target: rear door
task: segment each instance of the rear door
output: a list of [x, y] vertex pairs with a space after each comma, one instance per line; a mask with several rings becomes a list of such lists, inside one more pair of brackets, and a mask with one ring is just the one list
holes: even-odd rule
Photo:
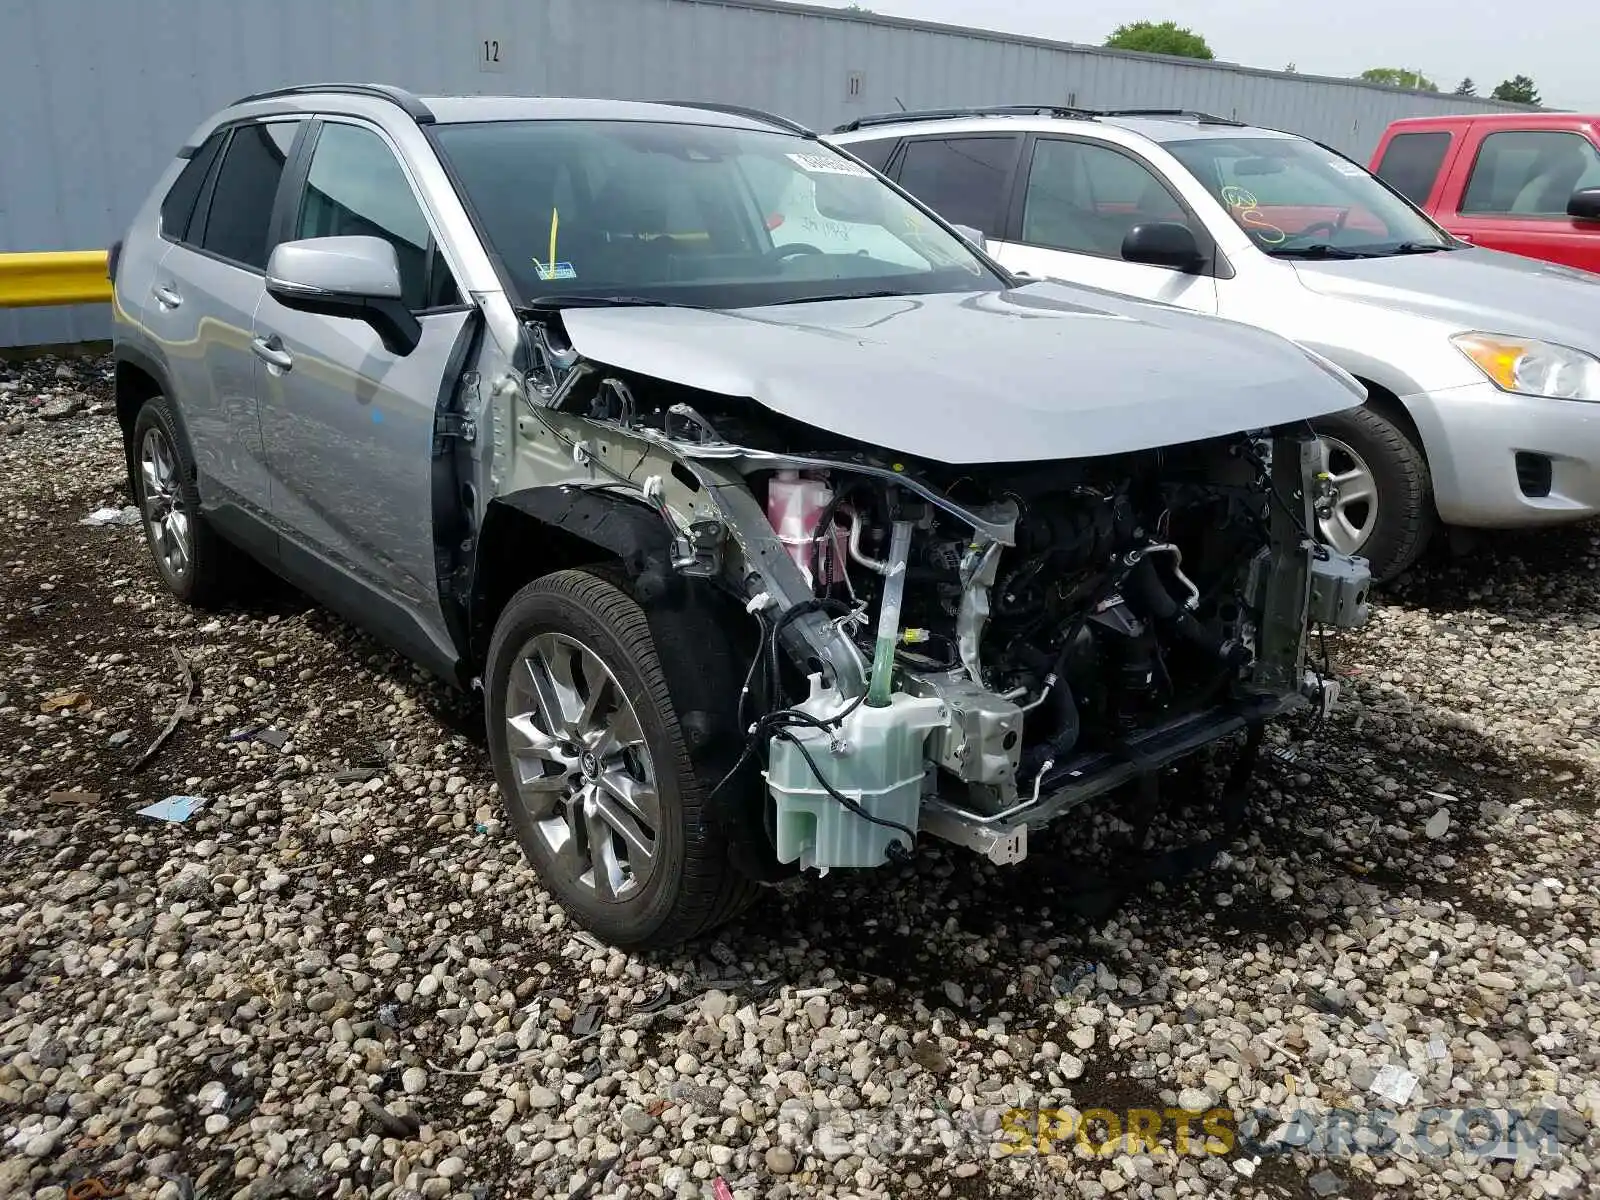
[[1121, 254], [1123, 239], [1132, 227], [1141, 223], [1170, 222], [1187, 224], [1204, 250], [1215, 252], [1203, 223], [1154, 169], [1135, 154], [1113, 145], [1064, 136], [1040, 135], [1032, 141], [1025, 175], [1011, 208], [1004, 238], [990, 247], [993, 254], [1008, 268], [1039, 277], [1053, 277], [1209, 313], [1217, 312], [1217, 282], [1214, 276], [1124, 261]]
[[[256, 360], [249, 349], [254, 312], [264, 297], [264, 274], [272, 217], [288, 160], [304, 122], [291, 119], [239, 124], [210, 138], [193, 159], [197, 172], [205, 155], [205, 176], [174, 187], [162, 217], [162, 237], [170, 244], [156, 269], [144, 313], [145, 325], [159, 344], [195, 457], [202, 500], [208, 509], [236, 506], [264, 521], [271, 503], [254, 387]], [[198, 182], [192, 199], [185, 193]]]
[[1475, 122], [1462, 146], [1454, 212], [1446, 216], [1446, 227], [1478, 245], [1593, 271], [1600, 271], [1600, 222], [1575, 219], [1565, 213], [1572, 192], [1580, 188], [1600, 187], [1600, 155], [1594, 126], [1575, 119], [1556, 128], [1512, 129]]
[[397, 252], [406, 304], [420, 318], [421, 342], [409, 355], [396, 356], [366, 322], [294, 311], [264, 295], [253, 322], [252, 343], [262, 359], [258, 381], [262, 431], [271, 483], [271, 509], [286, 568], [322, 598], [408, 651], [422, 652], [442, 625], [433, 531], [435, 418], [441, 387], [470, 313], [408, 172], [382, 130], [351, 118], [329, 117], [314, 123], [283, 222], [282, 240], [355, 235], [383, 237]]
[[1002, 236], [1025, 135], [1020, 134], [967, 134], [963, 133], [909, 138], [890, 167], [898, 184], [951, 223], [973, 227], [992, 240]]

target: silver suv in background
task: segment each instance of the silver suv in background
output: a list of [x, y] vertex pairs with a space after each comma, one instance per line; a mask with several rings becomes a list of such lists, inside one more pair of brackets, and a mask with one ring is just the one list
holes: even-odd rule
[[250, 96], [203, 123], [160, 180], [113, 255], [117, 408], [156, 570], [175, 595], [198, 606], [225, 600], [249, 554], [450, 683], [483, 691], [489, 752], [510, 820], [527, 857], [576, 920], [622, 947], [671, 944], [728, 919], [765, 884], [804, 869], [876, 868], [939, 836], [1003, 863], [1025, 857], [1028, 833], [1093, 797], [1239, 732], [1253, 753], [1267, 719], [1333, 694], [1307, 652], [1307, 630], [1362, 622], [1369, 579], [1365, 561], [1319, 547], [1310, 530], [1319, 496], [1311, 421], [1361, 402], [1350, 376], [1287, 340], [1242, 325], [1079, 288], [1018, 281], [924, 207], [794, 124], [765, 114], [700, 106], [502, 97], [422, 99], [378, 85], [327, 85]]
[[1366, 406], [1319, 420], [1325, 465], [1338, 495], [1319, 512], [1320, 533], [1330, 545], [1368, 558], [1380, 580], [1399, 574], [1422, 552], [1436, 519], [1458, 527], [1529, 527], [1580, 520], [1600, 513], [1600, 276], [1471, 246], [1454, 238], [1360, 165], [1308, 139], [1201, 113], [1151, 109], [1098, 112], [1041, 106], [1008, 106], [859, 118], [829, 135], [829, 140], [882, 171], [951, 220], [981, 230], [990, 254], [1014, 271], [1086, 284], [1254, 324], [1294, 339], [1347, 369], [1368, 387]]

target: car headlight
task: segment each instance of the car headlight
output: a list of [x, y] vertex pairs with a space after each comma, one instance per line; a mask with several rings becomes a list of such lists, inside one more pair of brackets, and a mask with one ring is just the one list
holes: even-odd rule
[[1451, 340], [1496, 386], [1505, 391], [1524, 395], [1600, 402], [1600, 358], [1566, 346], [1536, 340], [1475, 332], [1454, 335]]

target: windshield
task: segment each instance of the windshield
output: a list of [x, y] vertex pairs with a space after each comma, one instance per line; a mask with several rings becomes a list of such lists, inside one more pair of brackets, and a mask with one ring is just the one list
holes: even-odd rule
[[1308, 140], [1272, 138], [1215, 138], [1166, 143], [1165, 148], [1194, 174], [1265, 253], [1281, 256], [1320, 251], [1366, 256], [1453, 248], [1453, 243], [1410, 205], [1359, 166]]
[[998, 289], [1003, 283], [959, 238], [946, 231], [868, 170], [819, 142], [784, 134], [695, 125], [614, 121], [517, 121], [436, 126], [434, 134], [490, 247], [500, 257], [522, 302], [657, 303], [733, 308], [828, 298]]

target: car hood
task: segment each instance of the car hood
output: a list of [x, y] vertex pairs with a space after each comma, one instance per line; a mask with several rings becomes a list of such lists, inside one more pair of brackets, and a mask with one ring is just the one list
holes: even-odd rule
[[1509, 334], [1552, 341], [1592, 351], [1600, 347], [1600, 275], [1506, 253], [1472, 248], [1461, 250], [1370, 259], [1294, 262], [1294, 267], [1304, 286], [1317, 293], [1434, 319], [1467, 331]]
[[1041, 282], [1007, 291], [838, 300], [725, 311], [683, 308], [578, 308], [561, 314], [574, 350], [593, 361], [720, 394], [750, 398], [784, 416], [905, 455], [950, 464], [1021, 462], [1122, 453], [1220, 436], [1349, 409], [1365, 399], [1359, 384], [1319, 364], [1293, 342], [1244, 325], [1104, 293]]

